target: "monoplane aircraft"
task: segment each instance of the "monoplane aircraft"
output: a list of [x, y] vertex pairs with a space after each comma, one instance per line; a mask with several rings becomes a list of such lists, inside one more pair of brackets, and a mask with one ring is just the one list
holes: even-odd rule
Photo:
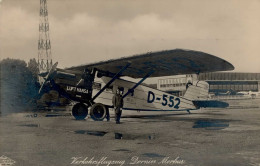
[[[169, 93], [148, 87], [143, 85], [143, 81], [150, 77], [159, 77], [184, 74], [196, 74], [208, 72], [225, 71], [234, 69], [233, 65], [222, 59], [212, 55], [198, 51], [178, 49], [153, 52], [100, 62], [76, 66], [64, 69], [57, 68], [57, 63], [53, 65], [49, 73], [43, 74], [45, 80], [39, 92], [44, 93], [47, 86], [58, 91], [60, 95], [67, 98], [75, 103], [72, 109], [73, 116], [77, 119], [84, 119], [89, 113], [94, 120], [103, 120], [111, 107], [112, 109], [112, 98], [115, 92], [118, 88], [123, 91], [124, 105], [122, 110], [153, 111], [187, 111], [199, 109], [201, 107], [225, 107], [229, 105], [223, 102], [210, 100], [208, 97], [209, 85], [203, 81], [199, 81], [195, 82], [191, 85], [187, 86], [187, 91], [183, 97], [176, 96]], [[126, 80], [124, 76], [141, 79], [137, 83]]]

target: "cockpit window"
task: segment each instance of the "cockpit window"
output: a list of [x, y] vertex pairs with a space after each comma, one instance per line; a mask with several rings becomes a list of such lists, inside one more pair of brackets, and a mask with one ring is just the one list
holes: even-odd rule
[[101, 88], [101, 83], [94, 82], [92, 88], [93, 86], [93, 90], [94, 89], [100, 90]]

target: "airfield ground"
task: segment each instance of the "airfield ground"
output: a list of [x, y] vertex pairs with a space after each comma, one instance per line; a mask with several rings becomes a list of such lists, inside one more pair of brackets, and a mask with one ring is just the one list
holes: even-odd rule
[[[223, 165], [231, 166], [244, 165], [260, 166], [260, 108], [235, 108], [231, 109], [204, 109], [193, 111], [191, 115], [186, 112], [170, 112], [166, 113], [162, 112], [153, 113], [123, 112], [122, 124], [116, 125], [112, 117], [111, 122], [96, 122], [90, 119], [82, 121], [76, 121], [72, 116], [56, 116], [52, 113], [21, 113], [11, 114], [0, 117], [0, 156], [4, 155], [15, 162], [15, 165], [33, 166], [58, 165], [62, 166], [69, 165], [93, 165], [106, 166], [110, 161], [117, 163], [109, 165], [192, 165], [218, 166]], [[98, 164], [94, 162], [103, 161]]]

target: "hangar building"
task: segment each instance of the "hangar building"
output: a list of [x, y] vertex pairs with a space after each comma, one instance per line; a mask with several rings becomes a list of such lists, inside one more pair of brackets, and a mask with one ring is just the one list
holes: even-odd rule
[[215, 72], [213, 73], [205, 73], [201, 74], [198, 76], [198, 80], [202, 80], [208, 82], [210, 86], [210, 92], [215, 92], [213, 93], [232, 91], [236, 92], [243, 91], [259, 91], [260, 87], [260, 73], [247, 73], [227, 72]]
[[182, 96], [185, 92], [187, 83], [199, 80], [205, 81], [209, 83], [209, 90], [211, 93], [215, 93], [217, 95], [220, 93], [230, 92], [234, 94], [237, 92], [244, 91], [251, 91], [255, 92], [260, 90], [260, 73], [250, 73], [228, 72], [212, 72], [210, 73], [203, 73], [199, 74], [199, 76], [192, 74], [194, 75], [187, 75], [173, 76], [172, 78], [160, 79], [158, 81], [157, 88], [160, 90], [167, 91], [173, 93], [173, 94]]

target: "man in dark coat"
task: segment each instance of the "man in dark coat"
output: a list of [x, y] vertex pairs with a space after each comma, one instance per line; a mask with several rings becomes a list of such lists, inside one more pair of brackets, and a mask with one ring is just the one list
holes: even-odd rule
[[116, 93], [113, 97], [112, 101], [115, 112], [115, 116], [116, 124], [120, 124], [120, 120], [122, 112], [123, 102], [123, 98], [121, 94], [120, 95], [120, 91], [121, 90], [117, 89]]

